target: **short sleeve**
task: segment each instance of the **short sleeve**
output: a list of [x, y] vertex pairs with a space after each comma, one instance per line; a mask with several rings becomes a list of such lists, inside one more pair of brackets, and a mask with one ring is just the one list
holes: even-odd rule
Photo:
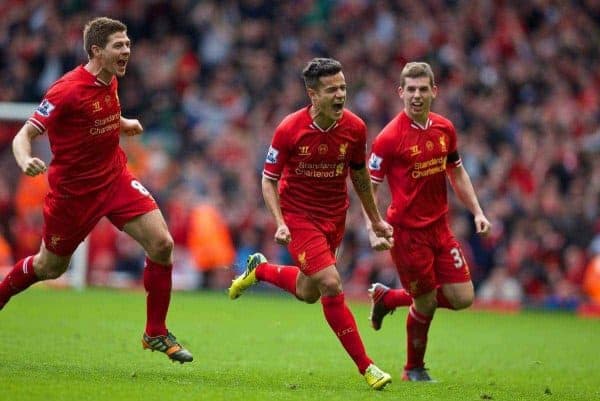
[[42, 133], [46, 131], [49, 126], [53, 124], [59, 116], [67, 101], [65, 86], [58, 84], [51, 87], [28, 120], [28, 122]]
[[461, 166], [462, 162], [458, 152], [457, 138], [457, 134], [454, 125], [450, 122], [448, 122], [448, 130], [447, 128], [448, 136], [448, 163], [447, 167], [454, 168]]
[[287, 131], [280, 126], [275, 131], [271, 144], [267, 152], [264, 164], [263, 175], [265, 177], [272, 180], [279, 180], [280, 177], [286, 162], [289, 156], [289, 135], [287, 135]]
[[376, 138], [373, 143], [368, 163], [371, 180], [375, 183], [382, 183], [385, 177], [391, 155], [389, 151], [393, 146], [386, 146], [385, 136], [380, 134]]
[[356, 165], [364, 165], [366, 157], [366, 136], [367, 138], [366, 125], [361, 120], [359, 125], [357, 127], [357, 131], [356, 135], [357, 139], [356, 146], [354, 146], [353, 151], [350, 158], [350, 163]]

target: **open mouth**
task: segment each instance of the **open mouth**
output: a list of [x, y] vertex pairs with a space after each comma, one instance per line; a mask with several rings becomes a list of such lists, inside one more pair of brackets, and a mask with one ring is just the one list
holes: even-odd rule
[[424, 104], [423, 102], [412, 102], [411, 105], [414, 110], [419, 111], [423, 108]]
[[343, 102], [341, 103], [335, 103], [332, 105], [332, 109], [336, 112], [338, 112], [342, 111], [344, 107], [344, 103]]
[[127, 64], [128, 60], [118, 60], [117, 63], [118, 66], [122, 68], [125, 68]]

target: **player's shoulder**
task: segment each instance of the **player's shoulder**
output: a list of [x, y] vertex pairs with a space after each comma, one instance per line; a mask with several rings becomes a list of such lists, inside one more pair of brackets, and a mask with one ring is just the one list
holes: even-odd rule
[[410, 124], [403, 112], [399, 113], [384, 126], [381, 130], [377, 136], [377, 138], [384, 138], [397, 137], [398, 135], [402, 135], [405, 130], [402, 130], [403, 125], [406, 126]]
[[350, 127], [363, 130], [366, 129], [366, 124], [363, 119], [349, 109], [344, 107], [344, 111], [342, 119], [342, 123], [345, 124]]
[[81, 66], [78, 66], [73, 69], [67, 72], [60, 78], [55, 82], [65, 84], [80, 84], [85, 83], [90, 79], [86, 79], [89, 73], [86, 73], [85, 69]]
[[83, 82], [81, 75], [80, 67], [78, 67], [66, 73], [58, 79], [48, 88], [47, 93], [65, 93], [71, 91], [81, 85]]
[[451, 120], [445, 117], [440, 114], [432, 112], [431, 111], [429, 117], [433, 125], [439, 126], [445, 128], [454, 130], [454, 125]]
[[300, 126], [310, 124], [310, 118], [307, 106], [289, 114], [282, 119], [278, 126], [278, 130], [285, 130], [283, 131], [296, 130]]

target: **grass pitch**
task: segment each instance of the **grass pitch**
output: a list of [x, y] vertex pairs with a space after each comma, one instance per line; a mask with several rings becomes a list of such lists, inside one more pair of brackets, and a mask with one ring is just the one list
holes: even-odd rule
[[183, 365], [171, 363], [164, 355], [141, 350], [140, 340], [145, 318], [144, 293], [103, 290], [73, 291], [34, 288], [15, 297], [0, 314], [0, 401], [57, 400], [236, 400], [251, 401], [258, 400], [346, 401], [372, 399], [383, 400], [600, 400], [600, 321], [586, 320], [563, 314], [531, 313], [504, 315], [481, 312], [462, 312], [438, 311], [430, 333], [427, 362], [431, 375], [440, 381], [436, 384], [403, 383], [399, 379], [404, 360], [404, 309], [386, 318], [381, 332], [375, 332], [368, 326], [368, 304], [351, 303], [368, 352], [380, 367], [392, 373], [395, 381], [382, 392], [370, 390], [327, 326], [319, 305], [305, 305], [286, 296], [253, 292], [231, 302], [224, 293], [177, 293], [173, 295], [168, 326], [195, 355], [194, 362]]

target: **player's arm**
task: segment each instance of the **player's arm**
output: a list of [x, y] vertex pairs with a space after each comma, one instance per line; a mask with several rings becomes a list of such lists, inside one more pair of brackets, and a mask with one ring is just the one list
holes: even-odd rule
[[32, 140], [41, 134], [41, 133], [38, 129], [28, 122], [26, 122], [13, 139], [12, 146], [13, 154], [18, 165], [21, 168], [22, 172], [29, 176], [35, 176], [46, 171], [48, 166], [40, 159], [32, 156]]
[[128, 119], [121, 116], [120, 119], [120, 132], [122, 135], [131, 136], [139, 135], [143, 132], [143, 128], [139, 120], [135, 119]]
[[[376, 235], [372, 227], [372, 224], [363, 206], [362, 211], [366, 226], [370, 244], [372, 249], [379, 251], [388, 250], [392, 248], [394, 243], [393, 241], [393, 237], [380, 237]], [[375, 204], [377, 204], [377, 191], [380, 184], [371, 181], [372, 185]]]
[[264, 200], [267, 207], [273, 216], [276, 222], [277, 228], [274, 238], [276, 242], [282, 245], [287, 245], [291, 239], [291, 234], [284, 220], [280, 205], [278, 190], [278, 181], [263, 176], [262, 181], [262, 191]]
[[461, 164], [456, 167], [447, 169], [449, 179], [452, 186], [459, 199], [473, 215], [477, 233], [485, 235], [488, 234], [491, 228], [491, 224], [483, 212], [478, 200], [470, 178], [465, 168]]
[[369, 173], [364, 163], [359, 165], [351, 164], [349, 174], [355, 190], [361, 202], [363, 213], [366, 216], [367, 228], [370, 238], [372, 233], [377, 237], [385, 239], [385, 242], [378, 243], [376, 249], [389, 249], [393, 244], [393, 229], [382, 217], [378, 209], [375, 199], [374, 190], [370, 178]]

